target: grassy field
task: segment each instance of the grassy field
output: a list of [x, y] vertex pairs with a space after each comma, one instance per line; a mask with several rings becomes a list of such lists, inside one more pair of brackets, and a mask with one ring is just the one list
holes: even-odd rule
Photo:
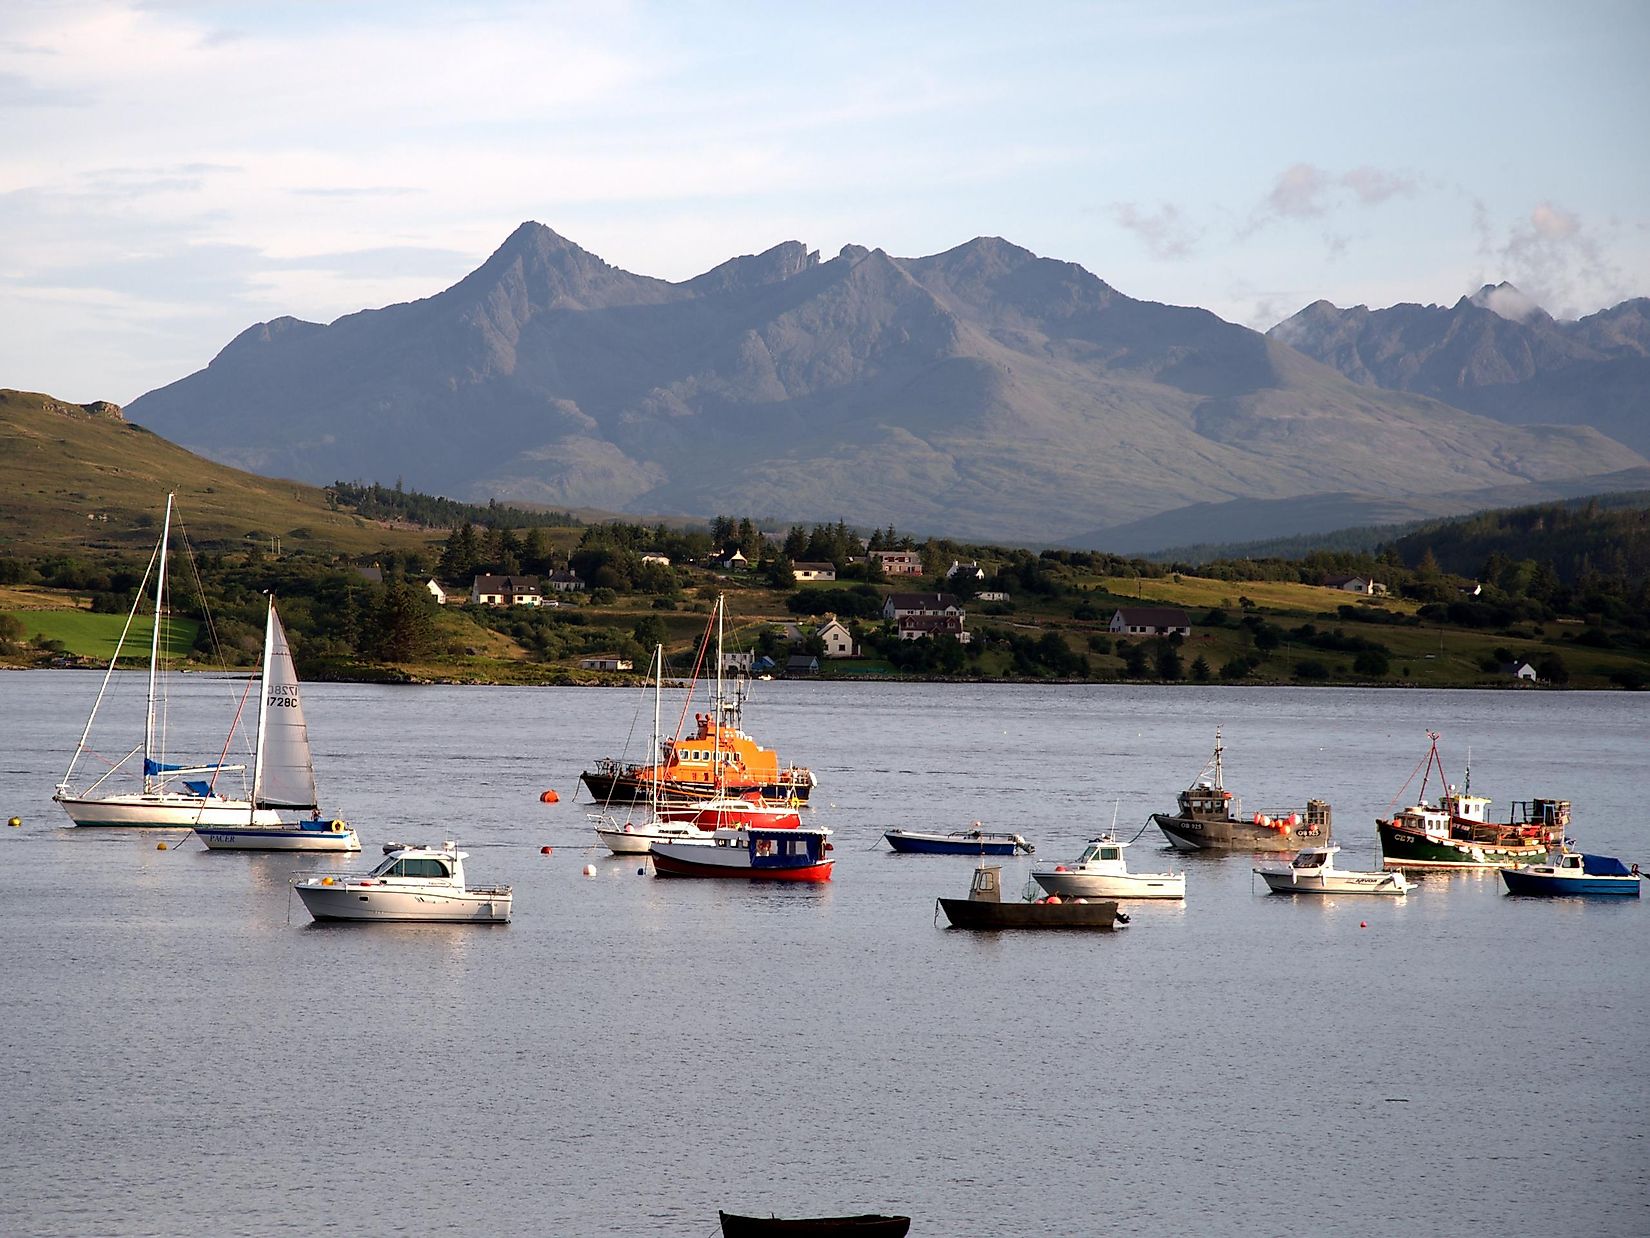
[[[51, 610], [11, 610], [0, 612], [13, 615], [22, 622], [30, 640], [54, 640], [69, 654], [105, 662], [114, 656], [127, 616], [118, 614], [94, 613], [88, 610], [55, 609]], [[135, 617], [126, 639], [122, 660], [147, 663], [154, 622], [150, 615]], [[162, 625], [163, 647], [183, 652], [191, 648], [198, 632], [196, 621], [169, 618]]]
[[1157, 579], [1129, 577], [1098, 577], [1087, 580], [1108, 594], [1139, 604], [1177, 606], [1193, 611], [1221, 608], [1236, 613], [1244, 596], [1261, 609], [1306, 615], [1335, 614], [1339, 606], [1369, 602], [1397, 614], [1414, 614], [1418, 604], [1403, 599], [1384, 597], [1373, 599], [1322, 586], [1270, 581], [1232, 582], [1177, 574]]

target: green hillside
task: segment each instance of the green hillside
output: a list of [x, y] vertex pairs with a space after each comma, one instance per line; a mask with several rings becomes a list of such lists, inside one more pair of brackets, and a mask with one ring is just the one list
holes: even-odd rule
[[383, 547], [404, 552], [424, 549], [446, 534], [444, 529], [401, 528], [335, 508], [324, 488], [261, 477], [207, 461], [123, 419], [117, 406], [103, 402], [77, 406], [42, 394], [0, 389], [0, 482], [5, 520], [0, 522], [0, 555], [144, 551], [155, 543], [168, 492], [174, 492], [189, 536], [196, 546], [232, 546], [255, 540], [269, 546], [277, 537], [285, 548], [351, 555], [372, 554]]

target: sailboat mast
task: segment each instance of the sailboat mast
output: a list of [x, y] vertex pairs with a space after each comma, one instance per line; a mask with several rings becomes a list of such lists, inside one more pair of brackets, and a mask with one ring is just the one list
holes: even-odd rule
[[1214, 765], [1215, 771], [1214, 786], [1217, 791], [1223, 789], [1223, 748], [1221, 728], [1217, 725], [1214, 755]]
[[717, 601], [716, 680], [716, 691], [714, 708], [715, 734], [713, 750], [714, 768], [714, 785], [716, 797], [721, 797], [724, 791], [724, 774], [721, 747], [722, 726], [724, 715], [724, 684], [723, 625], [725, 610], [725, 595], [719, 594]]
[[156, 585], [154, 625], [152, 635], [145, 724], [144, 755], [145, 760], [144, 781], [146, 789], [150, 784], [149, 765], [164, 756], [155, 752], [155, 711], [157, 680], [157, 667], [160, 655], [160, 637], [163, 614], [170, 525], [173, 507], [174, 495], [169, 492], [163, 526]]
[[654, 668], [655, 672], [655, 697], [652, 745], [651, 814], [653, 820], [657, 820], [659, 808], [659, 786], [661, 758], [660, 737], [662, 681], [662, 644], [656, 644]]
[[274, 620], [274, 603], [272, 594], [269, 599], [260, 678], [260, 695], [252, 788], [248, 806], [249, 812], [248, 820], [250, 825], [255, 816], [262, 786], [265, 751], [265, 736], [269, 703], [269, 691], [271, 676], [271, 660], [275, 643]]

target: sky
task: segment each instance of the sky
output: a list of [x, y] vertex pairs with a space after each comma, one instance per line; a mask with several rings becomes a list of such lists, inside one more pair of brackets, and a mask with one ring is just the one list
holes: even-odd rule
[[479, 265], [522, 220], [537, 220], [618, 267], [675, 281], [793, 238], [829, 257], [850, 243], [917, 257], [990, 235], [1084, 267], [1132, 298], [1202, 307], [1262, 330], [1322, 297], [1338, 305], [1453, 302], [1487, 283], [1511, 282], [1557, 317], [1574, 319], [1650, 289], [1650, 3], [1634, 0], [1383, 3], [428, 3], [0, 1], [0, 386], [123, 403], [202, 367], [243, 328], [284, 314], [315, 321], [436, 293]]

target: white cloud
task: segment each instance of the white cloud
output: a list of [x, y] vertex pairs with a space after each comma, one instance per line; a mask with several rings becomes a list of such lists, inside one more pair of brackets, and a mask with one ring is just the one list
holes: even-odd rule
[[1161, 259], [1177, 259], [1190, 256], [1201, 233], [1191, 227], [1181, 210], [1172, 204], [1163, 202], [1155, 212], [1147, 212], [1129, 202], [1114, 203], [1111, 210], [1115, 222], [1139, 238], [1153, 257]]

